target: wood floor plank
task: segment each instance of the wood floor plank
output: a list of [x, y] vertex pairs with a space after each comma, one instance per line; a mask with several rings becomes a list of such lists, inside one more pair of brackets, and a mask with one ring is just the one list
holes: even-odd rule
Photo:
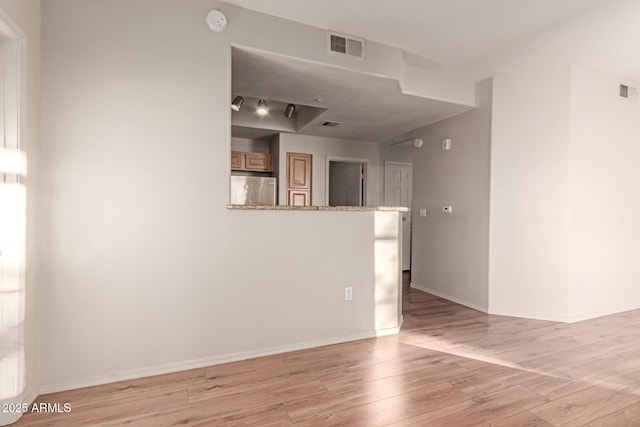
[[636, 427], [640, 426], [640, 403], [636, 403], [591, 422], [585, 425], [585, 427], [599, 427], [622, 426]]
[[451, 384], [452, 379], [469, 373], [469, 371], [454, 364], [443, 364], [445, 365], [430, 366], [423, 369], [365, 382], [346, 388], [329, 391], [321, 396], [312, 396], [286, 405], [291, 419], [295, 422], [328, 416], [335, 412], [341, 411], [385, 399], [413, 392], [419, 390], [430, 393], [453, 388]]
[[525, 411], [514, 415], [495, 421], [489, 423], [484, 427], [553, 427], [553, 425], [538, 417], [534, 414], [529, 411]]
[[532, 409], [531, 412], [544, 419], [554, 425], [560, 425], [568, 427], [577, 426], [581, 426], [587, 423], [591, 422], [620, 410], [630, 405], [640, 402], [640, 397], [620, 391], [608, 389], [603, 387], [594, 386], [569, 395]]
[[538, 374], [498, 365], [489, 365], [486, 367], [476, 371], [470, 376], [460, 379], [453, 383], [464, 393], [474, 397], [480, 397], [506, 388], [505, 383], [510, 386], [520, 384], [541, 378]]
[[458, 404], [449, 406], [417, 416], [408, 418], [392, 425], [406, 427], [441, 426], [453, 426], [458, 427], [483, 425], [492, 421], [502, 419], [508, 416], [517, 414], [548, 402], [543, 397], [520, 386], [513, 386], [488, 395], [471, 399]]
[[211, 401], [212, 405], [221, 406], [227, 409], [232, 408], [250, 406], [261, 406], [278, 403], [285, 403], [299, 398], [323, 393], [327, 390], [318, 379], [312, 376], [308, 376], [304, 378], [299, 377], [292, 381], [286, 378], [281, 378], [261, 383], [257, 385], [249, 384], [241, 384], [236, 387], [222, 388], [205, 384], [188, 388], [188, 403], [193, 404], [205, 401]]
[[320, 375], [319, 378], [329, 390], [334, 390], [359, 384], [365, 382], [405, 373], [421, 369], [425, 367], [441, 364], [445, 356], [441, 354], [426, 351], [421, 354], [416, 354], [409, 358], [400, 360], [392, 360], [378, 363], [371, 366], [364, 366], [333, 373], [329, 375]]
[[591, 387], [590, 383], [582, 382], [578, 382], [558, 377], [538, 375], [538, 378], [528, 381], [522, 383], [523, 386], [545, 397], [550, 400], [555, 400]]
[[363, 426], [367, 427], [384, 426], [411, 417], [430, 412], [436, 409], [449, 406], [467, 400], [469, 396], [451, 387], [431, 392], [420, 390], [339, 411], [323, 418], [293, 424], [297, 426]]

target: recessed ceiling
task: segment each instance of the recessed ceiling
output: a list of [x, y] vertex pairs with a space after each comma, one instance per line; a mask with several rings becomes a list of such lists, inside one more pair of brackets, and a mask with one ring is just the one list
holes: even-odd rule
[[[233, 97], [239, 95], [243, 97], [244, 103], [240, 111], [232, 111], [232, 125], [238, 127], [251, 127], [282, 132], [296, 132], [304, 127], [317, 117], [324, 113], [326, 109], [299, 104], [294, 105], [294, 112], [291, 118], [287, 118], [284, 114], [286, 109], [290, 102], [281, 102], [266, 96], [253, 97], [247, 96], [247, 91], [241, 93], [234, 93]], [[266, 101], [268, 114], [260, 116], [257, 112], [258, 101], [262, 99]]]
[[[232, 48], [232, 88], [233, 96], [239, 95], [248, 98], [258, 98], [326, 109], [323, 113], [297, 127], [297, 133], [309, 135], [377, 142], [389, 141], [398, 135], [471, 109], [466, 106], [403, 94], [397, 81], [296, 59], [248, 49]], [[262, 118], [253, 122], [256, 128], [268, 129], [270, 123]], [[320, 125], [326, 121], [340, 122], [340, 126], [330, 127]], [[252, 126], [248, 121], [233, 123], [245, 127]], [[288, 130], [279, 127], [273, 130]]]
[[611, 0], [398, 0], [392, 1], [370, 0], [225, 0], [225, 2], [294, 21], [363, 38], [407, 50], [445, 65], [460, 65], [486, 56], [564, 21], [597, 7], [611, 2]]

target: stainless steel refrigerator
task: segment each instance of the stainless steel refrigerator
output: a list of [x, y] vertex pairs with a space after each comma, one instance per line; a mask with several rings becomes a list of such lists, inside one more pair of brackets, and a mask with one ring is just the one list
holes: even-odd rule
[[230, 203], [238, 205], [276, 205], [276, 178], [272, 177], [240, 176], [230, 176]]

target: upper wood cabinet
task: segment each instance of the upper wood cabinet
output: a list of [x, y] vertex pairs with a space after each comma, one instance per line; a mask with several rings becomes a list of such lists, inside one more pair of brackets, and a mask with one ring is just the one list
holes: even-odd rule
[[244, 161], [245, 157], [243, 153], [237, 152], [232, 152], [231, 155], [231, 169], [234, 170], [242, 170], [244, 167]]
[[273, 171], [273, 163], [271, 154], [267, 153], [243, 152], [232, 151], [231, 156], [231, 170], [248, 171], [271, 172]]
[[245, 153], [245, 170], [266, 171], [272, 171], [271, 162], [271, 158], [270, 154], [258, 153]]

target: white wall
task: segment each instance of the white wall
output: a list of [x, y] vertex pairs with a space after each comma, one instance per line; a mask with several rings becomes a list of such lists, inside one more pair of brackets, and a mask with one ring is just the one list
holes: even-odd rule
[[496, 314], [562, 320], [566, 318], [568, 274], [567, 267], [568, 245], [568, 177], [567, 170], [569, 151], [569, 69], [562, 64], [543, 63], [531, 59], [500, 70], [494, 77], [491, 157], [490, 285], [490, 311]]
[[[25, 86], [26, 92], [22, 100], [24, 115], [21, 125], [21, 143], [27, 154], [28, 169], [27, 192], [27, 220], [25, 310], [25, 316], [23, 328], [24, 340], [23, 344], [25, 373], [25, 387], [21, 397], [22, 401], [30, 402], [37, 394], [39, 371], [38, 357], [39, 353], [38, 342], [38, 301], [40, 289], [39, 250], [41, 245], [38, 219], [39, 191], [40, 127], [40, 0], [0, 0], [0, 7], [22, 31], [26, 38], [26, 57], [24, 63], [26, 70], [24, 75], [26, 79]], [[0, 422], [7, 420], [2, 413]]]
[[[412, 276], [412, 286], [466, 305], [486, 311], [488, 306], [489, 174], [491, 134], [491, 103], [492, 89], [491, 80], [486, 80], [478, 85], [479, 102], [477, 109], [414, 131], [416, 136], [425, 140], [422, 148], [413, 150]], [[451, 138], [451, 151], [442, 151], [441, 145], [444, 138]], [[442, 205], [453, 205], [453, 214], [445, 214], [441, 212]], [[427, 217], [419, 217], [419, 208], [427, 208]]]
[[399, 144], [398, 145], [382, 144], [380, 146], [380, 156], [383, 161], [391, 161], [411, 163], [413, 159], [413, 147], [411, 142], [407, 143]]
[[[213, 0], [112, 0], [108, 2], [81, 0], [43, 2], [43, 179], [46, 198], [41, 208], [44, 232], [41, 319], [41, 392], [176, 369], [375, 334], [378, 327], [391, 328], [398, 326], [398, 305], [391, 315], [373, 300], [378, 287], [399, 286], [397, 256], [375, 263], [376, 214], [345, 212], [251, 212], [226, 210], [230, 155], [230, 52], [234, 29], [252, 24], [270, 27], [269, 18], [227, 7], [230, 27], [226, 33], [214, 34], [203, 23], [207, 12], [219, 5]], [[287, 23], [301, 33], [277, 39], [279, 49], [295, 49], [305, 27]], [[383, 284], [373, 263], [397, 280]], [[344, 303], [344, 286], [354, 287], [354, 301]]]
[[[628, 171], [628, 161], [636, 155], [635, 149], [624, 143], [618, 155], [607, 153], [596, 154], [593, 137], [628, 132], [629, 138], [637, 131], [625, 118], [614, 119], [611, 114], [598, 115], [614, 102], [603, 95], [604, 82], [572, 69], [591, 68], [611, 76], [608, 86], [612, 85], [616, 75], [621, 80], [640, 74], [640, 57], [635, 54], [640, 33], [636, 18], [640, 12], [638, 1], [616, 1], [567, 23], [560, 23], [543, 34], [483, 63], [484, 72], [492, 74], [494, 83], [491, 162], [490, 285], [490, 312], [495, 313], [562, 321], [570, 321], [640, 305], [627, 298], [628, 305], [612, 295], [631, 296], [627, 285], [637, 273], [631, 262], [623, 261], [635, 255], [635, 243], [620, 237], [620, 230], [627, 229], [632, 236], [637, 226], [631, 217], [634, 207], [615, 219], [617, 223], [611, 235], [606, 229], [612, 222], [597, 205], [605, 204], [603, 187], [622, 180], [620, 171]], [[622, 203], [628, 208], [636, 205], [628, 185], [624, 190], [610, 188], [613, 194], [626, 195]], [[616, 254], [612, 259], [598, 258], [594, 247]], [[591, 132], [591, 136], [583, 144], [577, 138]], [[610, 171], [612, 176], [600, 181], [603, 170]], [[577, 281], [590, 273], [590, 279], [583, 285]], [[610, 294], [604, 297], [600, 291], [606, 285]], [[614, 275], [618, 280], [603, 279], [608, 273]], [[585, 82], [590, 80], [597, 84], [592, 88]], [[614, 105], [612, 113], [622, 108]]]
[[242, 138], [231, 138], [231, 149], [234, 151], [251, 152], [255, 152], [266, 153], [270, 152], [270, 144], [269, 140], [256, 139]]
[[640, 105], [637, 100], [631, 101], [619, 97], [619, 84], [625, 83], [633, 87], [640, 87], [640, 83], [624, 82], [617, 78], [580, 67], [573, 67], [571, 71], [571, 119], [569, 179], [570, 189], [569, 316], [575, 320], [638, 308], [640, 299], [640, 267], [637, 256], [640, 252], [640, 196], [637, 186], [640, 181]]

